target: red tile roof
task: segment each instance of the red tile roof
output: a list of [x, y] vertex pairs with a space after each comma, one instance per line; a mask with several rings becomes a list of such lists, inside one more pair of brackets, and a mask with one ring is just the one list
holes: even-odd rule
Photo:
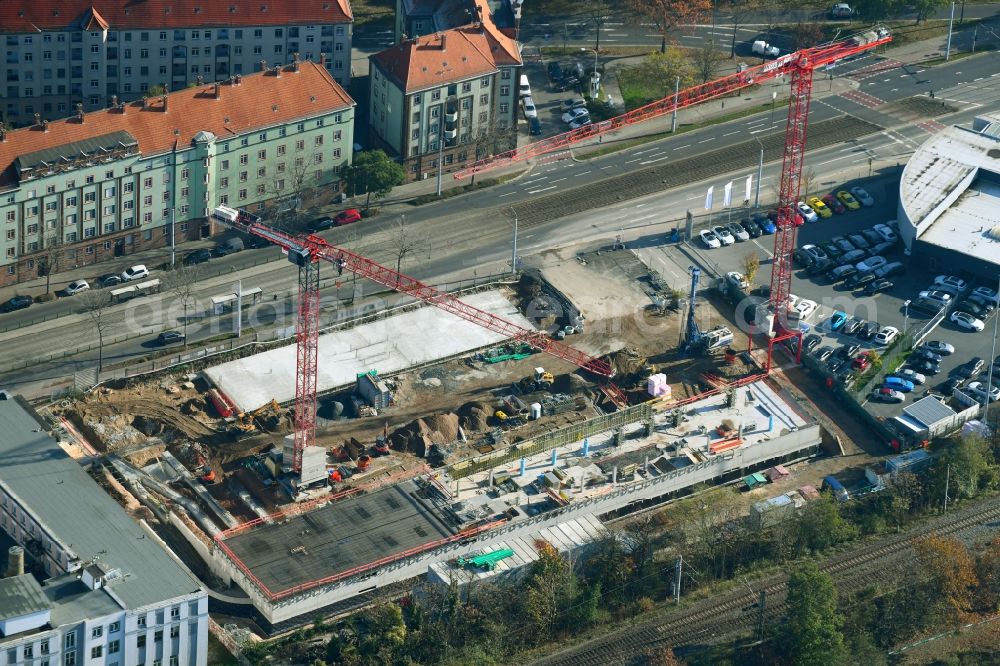
[[[520, 64], [521, 60], [514, 42], [501, 34], [494, 28], [488, 29], [485, 23], [469, 25], [404, 41], [371, 57], [383, 72], [397, 83], [407, 93], [496, 72], [498, 65]], [[509, 50], [513, 46], [513, 56]]]
[[238, 86], [227, 82], [220, 84], [220, 99], [214, 98], [214, 85], [192, 87], [167, 95], [166, 112], [159, 98], [151, 99], [148, 109], [143, 109], [141, 101], [126, 104], [123, 111], [110, 109], [86, 113], [82, 123], [75, 117], [49, 122], [45, 132], [35, 126], [9, 131], [0, 143], [0, 186], [9, 185], [16, 181], [13, 165], [18, 156], [118, 131], [128, 131], [137, 141], [142, 154], [147, 155], [170, 150], [173, 146], [188, 147], [194, 135], [203, 130], [209, 131], [222, 139], [258, 128], [273, 126], [335, 110], [350, 108], [355, 103], [322, 65], [307, 61], [300, 63], [298, 73], [290, 65], [283, 68], [280, 78], [269, 72], [244, 76]]
[[105, 22], [112, 30], [133, 29], [161, 29], [191, 27], [230, 27], [266, 25], [329, 24], [354, 21], [349, 0], [32, 0], [1, 0], [0, 5], [0, 32], [32, 32], [61, 29], [76, 25], [86, 26], [90, 21]]

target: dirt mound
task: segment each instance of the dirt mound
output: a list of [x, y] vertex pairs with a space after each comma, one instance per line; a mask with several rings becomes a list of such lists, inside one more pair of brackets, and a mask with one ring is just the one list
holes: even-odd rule
[[587, 380], [575, 373], [570, 374], [556, 375], [553, 382], [552, 391], [559, 393], [565, 393], [574, 395], [579, 394], [585, 394], [591, 390], [591, 386]]
[[205, 412], [206, 407], [205, 400], [198, 398], [193, 398], [182, 405], [181, 412], [188, 415], [200, 414]]
[[459, 424], [464, 431], [468, 434], [484, 431], [488, 429], [488, 419], [492, 413], [488, 404], [481, 402], [470, 402], [463, 405], [458, 409], [457, 413], [459, 417]]
[[613, 367], [617, 375], [625, 376], [634, 374], [642, 368], [646, 362], [646, 358], [633, 348], [626, 348], [608, 355], [607, 360]]
[[390, 446], [395, 450], [408, 452], [420, 457], [425, 457], [428, 449], [433, 445], [438, 445], [442, 446], [450, 444], [458, 439], [459, 417], [456, 413], [443, 413], [424, 418], [419, 418], [393, 432], [389, 437]]

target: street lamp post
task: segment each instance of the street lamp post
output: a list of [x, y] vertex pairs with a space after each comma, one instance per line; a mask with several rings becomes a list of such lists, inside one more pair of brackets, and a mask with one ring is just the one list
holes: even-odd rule
[[772, 91], [771, 96], [771, 102], [770, 125], [773, 125], [773, 118], [774, 112], [775, 102], [777, 95], [777, 91]]
[[[589, 51], [594, 53], [594, 76], [598, 75], [597, 74], [598, 68], [598, 53], [596, 50], [585, 47], [581, 47], [580, 50], [585, 52]], [[595, 89], [593, 97], [597, 97], [597, 91]], [[591, 82], [595, 81], [592, 75]]]
[[760, 149], [758, 168], [757, 179], [755, 191], [755, 197], [754, 208], [759, 209], [759, 200], [762, 176], [763, 169], [764, 149], [763, 145], [759, 138], [755, 135], [752, 135], [759, 145]]
[[514, 207], [509, 207], [513, 217], [513, 232], [511, 270], [512, 275], [517, 274], [517, 245], [518, 223], [518, 217]]
[[903, 334], [904, 338], [907, 334], [908, 324], [908, 310], [910, 303], [911, 305], [911, 300], [905, 300], [903, 304], [904, 314], [904, 319]]
[[443, 128], [444, 122], [444, 118], [442, 117], [438, 124], [439, 128], [438, 135], [439, 139], [438, 140], [439, 147], [437, 160], [438, 166], [436, 184], [436, 195], [440, 198], [442, 191], [443, 152], [444, 142], [444, 132]]
[[175, 214], [175, 210], [172, 206], [170, 210], [170, 226], [171, 230], [170, 237], [170, 264], [172, 270], [175, 266], [176, 250], [175, 227], [176, 229]]

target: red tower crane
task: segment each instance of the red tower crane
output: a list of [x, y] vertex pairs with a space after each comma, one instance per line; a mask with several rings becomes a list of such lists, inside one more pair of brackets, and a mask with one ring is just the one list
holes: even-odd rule
[[611, 377], [615, 373], [608, 363], [555, 340], [543, 332], [522, 327], [494, 314], [467, 304], [453, 296], [352, 252], [332, 245], [317, 235], [294, 236], [269, 227], [256, 216], [240, 209], [235, 216], [217, 215], [218, 219], [238, 230], [267, 240], [286, 250], [290, 261], [299, 267], [298, 313], [296, 335], [297, 353], [296, 380], [294, 470], [300, 472], [303, 449], [315, 441], [319, 324], [319, 261], [332, 262], [339, 274], [346, 270], [486, 328], [580, 367], [602, 377]]
[[790, 96], [778, 201], [778, 216], [770, 289], [770, 305], [774, 314], [772, 336], [768, 345], [767, 369], [770, 369], [774, 344], [800, 335], [795, 326], [790, 326], [785, 315], [791, 288], [792, 254], [795, 248], [796, 228], [793, 221], [800, 190], [801, 175], [805, 151], [809, 109], [814, 70], [887, 43], [892, 39], [886, 28], [876, 27], [869, 31], [840, 41], [801, 50], [711, 82], [694, 86], [619, 116], [545, 139], [477, 162], [453, 175], [458, 178], [536, 157], [621, 128], [670, 113], [677, 109], [736, 92], [745, 87], [781, 76], [791, 75]]

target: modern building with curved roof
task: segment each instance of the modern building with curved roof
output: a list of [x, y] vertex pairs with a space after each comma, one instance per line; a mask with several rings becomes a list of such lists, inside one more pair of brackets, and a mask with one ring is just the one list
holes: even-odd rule
[[900, 234], [914, 265], [931, 270], [946, 270], [951, 273], [964, 273], [984, 278], [992, 282], [1000, 275], [1000, 113], [994, 112], [976, 117], [970, 126], [951, 126], [930, 138], [911, 157], [901, 176], [898, 215]]

